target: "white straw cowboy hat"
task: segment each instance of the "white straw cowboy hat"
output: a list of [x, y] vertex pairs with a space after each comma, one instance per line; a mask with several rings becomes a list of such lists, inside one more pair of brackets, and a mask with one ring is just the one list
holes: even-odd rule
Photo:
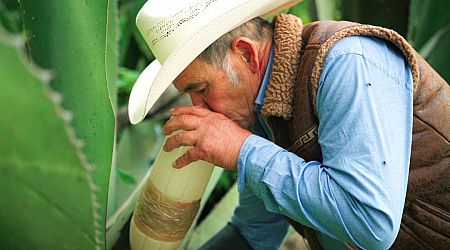
[[156, 59], [141, 73], [132, 90], [128, 104], [129, 117], [132, 124], [136, 124], [143, 120], [155, 102], [172, 82], [200, 53], [221, 36], [249, 20], [256, 17], [271, 14], [294, 5], [301, 0], [199, 0], [195, 1], [177, 0], [149, 0], [140, 10], [136, 19], [137, 26]]

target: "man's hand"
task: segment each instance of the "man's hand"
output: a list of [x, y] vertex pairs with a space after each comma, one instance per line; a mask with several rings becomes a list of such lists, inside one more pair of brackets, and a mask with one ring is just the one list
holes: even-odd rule
[[175, 148], [182, 146], [194, 146], [178, 159], [172, 164], [176, 168], [180, 168], [185, 166], [192, 162], [199, 160], [207, 161], [224, 168], [228, 170], [236, 170], [238, 155], [241, 147], [246, 138], [251, 135], [251, 132], [242, 128], [224, 115], [196, 106], [181, 106], [171, 110], [172, 119], [167, 122], [163, 130], [164, 134], [168, 135], [174, 131], [181, 129], [186, 130], [167, 139], [163, 149], [166, 151], [170, 151]]

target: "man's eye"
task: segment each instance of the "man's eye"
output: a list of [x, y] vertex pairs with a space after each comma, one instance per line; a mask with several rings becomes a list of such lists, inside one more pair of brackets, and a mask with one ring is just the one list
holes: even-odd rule
[[207, 89], [208, 88], [204, 87], [202, 88], [198, 90], [197, 89], [197, 93], [202, 94], [206, 94], [207, 93]]

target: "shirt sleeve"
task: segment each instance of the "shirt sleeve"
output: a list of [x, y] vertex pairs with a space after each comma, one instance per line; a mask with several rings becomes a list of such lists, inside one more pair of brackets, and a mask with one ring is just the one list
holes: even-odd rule
[[242, 175], [239, 185], [240, 190], [249, 189], [260, 199], [268, 211], [285, 215], [336, 239], [355, 244], [360, 248], [379, 249], [386, 249], [392, 244], [399, 230], [406, 192], [411, 145], [412, 121], [412, 105], [411, 72], [398, 51], [373, 38], [368, 44], [369, 48], [360, 48], [366, 53], [357, 53], [335, 50], [327, 56], [320, 81], [317, 102], [319, 122], [319, 141], [322, 150], [323, 162], [312, 161], [308, 162], [265, 139], [252, 135], [243, 143], [238, 160], [238, 174]]

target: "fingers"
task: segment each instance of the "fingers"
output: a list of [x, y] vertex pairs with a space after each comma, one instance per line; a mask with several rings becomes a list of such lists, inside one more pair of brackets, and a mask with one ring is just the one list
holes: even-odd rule
[[182, 129], [187, 131], [196, 129], [198, 126], [199, 121], [198, 117], [190, 115], [178, 115], [180, 116], [175, 116], [170, 119], [170, 120], [166, 122], [166, 124], [163, 129], [163, 133], [166, 135], [170, 135], [172, 132], [177, 130]]
[[170, 110], [169, 112], [172, 116], [187, 115], [193, 115], [203, 117], [208, 115], [211, 111], [208, 110], [199, 106], [179, 106]]
[[197, 141], [197, 133], [193, 131], [188, 131], [184, 132], [181, 132], [167, 139], [166, 143], [164, 144], [163, 149], [168, 152], [172, 150], [181, 146], [195, 146], [195, 145]]
[[181, 168], [193, 162], [197, 161], [201, 159], [201, 153], [197, 148], [193, 148], [189, 150], [188, 151], [177, 159], [172, 165], [175, 168]]

